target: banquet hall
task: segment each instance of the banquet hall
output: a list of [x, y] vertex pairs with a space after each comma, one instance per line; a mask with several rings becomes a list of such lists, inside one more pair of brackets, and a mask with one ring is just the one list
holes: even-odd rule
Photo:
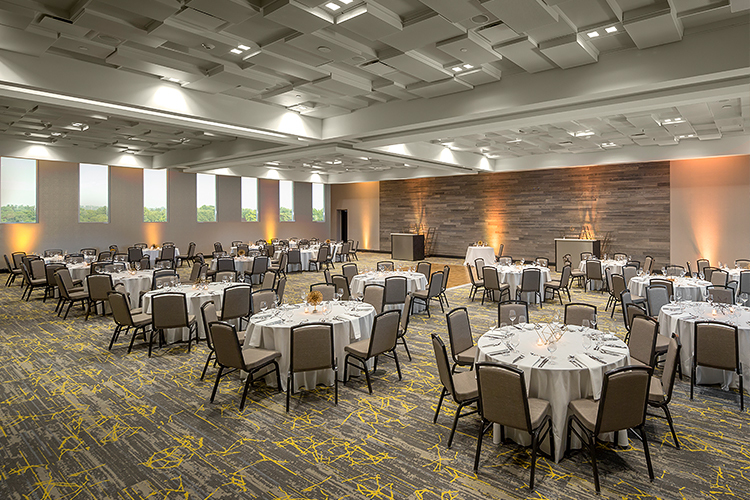
[[[4, 254], [0, 292], [0, 348], [5, 356], [0, 394], [0, 497], [5, 498], [484, 498], [697, 498], [747, 494], [748, 410], [739, 406], [750, 379], [750, 318], [741, 277], [750, 256], [750, 2], [740, 0], [0, 0], [0, 253]], [[543, 441], [534, 461], [530, 440], [495, 426], [476, 446], [482, 420], [477, 412], [452, 421], [460, 402], [445, 395], [433, 335], [443, 341], [452, 366], [454, 353], [449, 313], [466, 308], [473, 358], [455, 372], [473, 374], [476, 361], [498, 361], [485, 346], [500, 323], [500, 301], [526, 301], [524, 323], [560, 336], [557, 356], [541, 336], [538, 346], [549, 372], [577, 370], [562, 341], [592, 335], [560, 328], [569, 303], [594, 305], [595, 347], [629, 340], [631, 325], [611, 277], [630, 265], [637, 274], [624, 284], [658, 326], [658, 340], [668, 343], [675, 333], [681, 349], [666, 422], [662, 408], [649, 408], [643, 428], [597, 441], [597, 487], [589, 451], [566, 436], [569, 397], [556, 402], [550, 432], [557, 454]], [[306, 316], [344, 324], [346, 350], [336, 333], [338, 372], [299, 383], [286, 352], [281, 352], [279, 385], [272, 376], [259, 377], [243, 398], [245, 373], [225, 375], [214, 392], [219, 366], [211, 363], [199, 287], [222, 286], [212, 298], [221, 315], [223, 261], [254, 293], [266, 289], [269, 275], [279, 303], [234, 324], [243, 353], [267, 348], [295, 328], [274, 328], [259, 318], [297, 306], [301, 318], [313, 286], [356, 266], [347, 297], [324, 302], [354, 314], [357, 295], [391, 274], [409, 276], [407, 296], [344, 322], [344, 313]], [[95, 262], [118, 263], [133, 272], [125, 299], [135, 313], [150, 316], [159, 296], [153, 266], [167, 265], [197, 299], [186, 306], [195, 318], [196, 343], [187, 328], [152, 342], [126, 332], [116, 339], [112, 303], [86, 310]], [[739, 373], [691, 374], [694, 322], [676, 314], [710, 305], [705, 318], [725, 317], [739, 329]], [[375, 317], [396, 308], [405, 334], [395, 360], [382, 354], [367, 378], [347, 361], [356, 344], [373, 336]], [[82, 301], [58, 314], [54, 276], [32, 274], [32, 260], [58, 264], [86, 288]], [[534, 351], [511, 364], [524, 369], [530, 399], [542, 393]], [[653, 279], [667, 278], [672, 288], [661, 313], [645, 307]], [[736, 283], [727, 307], [708, 295], [716, 285], [702, 264]], [[599, 398], [604, 368], [594, 372], [583, 396]], [[668, 366], [666, 346], [649, 373], [660, 380]], [[479, 281], [485, 268], [499, 275], [496, 293]], [[650, 480], [640, 434], [647, 435], [654, 475]], [[528, 268], [542, 271], [532, 287], [520, 289]], [[590, 277], [588, 258], [601, 264], [601, 280]], [[635, 349], [627, 350], [612, 367], [630, 365]], [[256, 272], [253, 263], [264, 259], [275, 268]], [[570, 280], [558, 295], [545, 286]], [[566, 377], [555, 398], [577, 383]]]

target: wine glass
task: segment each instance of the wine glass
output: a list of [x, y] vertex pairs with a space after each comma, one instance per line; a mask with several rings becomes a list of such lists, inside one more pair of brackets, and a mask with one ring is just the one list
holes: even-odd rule
[[590, 327], [590, 321], [587, 319], [583, 319], [582, 321], [582, 325], [581, 325], [583, 329], [589, 329]]
[[140, 262], [136, 262], [135, 265], [135, 267], [136, 271], [140, 271], [141, 270], [141, 266]]
[[747, 305], [748, 301], [748, 300], [750, 297], [748, 294], [743, 292], [739, 296], [740, 305]]
[[344, 297], [344, 293], [343, 288], [339, 288], [338, 291], [339, 300]]
[[588, 351], [592, 346], [592, 339], [590, 335], [586, 334], [582, 337], [582, 344], [585, 350]]
[[267, 302], [265, 301], [261, 301], [260, 305], [260, 309], [262, 313], [266, 311], [268, 307]]
[[551, 364], [554, 364], [554, 360], [556, 359], [554, 355], [557, 349], [557, 343], [556, 338], [552, 337], [547, 345], [547, 349], [550, 354], [549, 358]]
[[509, 312], [509, 318], [511, 322], [511, 326], [515, 326], [514, 325], [516, 318], [516, 311], [512, 309]]
[[596, 329], [597, 321], [597, 314], [592, 314], [590, 321], [591, 328]]
[[520, 315], [518, 319], [519, 321], [519, 325], [522, 324], [526, 323], [526, 317], [524, 315]]
[[511, 336], [510, 339], [509, 344], [515, 352], [517, 349], [520, 344], [520, 338], [518, 333], [514, 332]]

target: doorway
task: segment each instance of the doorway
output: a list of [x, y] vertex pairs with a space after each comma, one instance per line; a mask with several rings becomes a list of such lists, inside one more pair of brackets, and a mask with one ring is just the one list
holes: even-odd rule
[[344, 209], [338, 209], [337, 211], [338, 215], [339, 239], [341, 241], [348, 241], [348, 210]]

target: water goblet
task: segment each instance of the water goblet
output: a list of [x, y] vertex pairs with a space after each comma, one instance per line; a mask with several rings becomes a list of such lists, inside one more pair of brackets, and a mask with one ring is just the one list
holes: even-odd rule
[[514, 332], [511, 336], [509, 342], [510, 347], [515, 351], [517, 351], [517, 348], [520, 344], [520, 338], [517, 332]]
[[515, 326], [514, 325], [516, 318], [516, 314], [515, 310], [511, 309], [509, 312], [509, 318], [511, 322], [511, 326]]
[[556, 359], [554, 355], [557, 349], [557, 342], [556, 340], [553, 336], [548, 343], [547, 345], [547, 349], [550, 354], [549, 358], [551, 364], [555, 364], [554, 361]]
[[518, 317], [519, 325], [522, 324], [526, 323], [526, 317], [523, 315], [521, 315]]
[[260, 306], [261, 313], [266, 311], [268, 306], [267, 305], [266, 301], [261, 301]]
[[583, 319], [582, 321], [582, 325], [583, 329], [589, 329], [590, 327], [590, 321], [587, 319]]
[[586, 334], [582, 337], [582, 345], [587, 352], [592, 346], [592, 339], [590, 335]]
[[596, 329], [596, 326], [598, 321], [597, 314], [592, 314], [590, 321], [591, 328]]

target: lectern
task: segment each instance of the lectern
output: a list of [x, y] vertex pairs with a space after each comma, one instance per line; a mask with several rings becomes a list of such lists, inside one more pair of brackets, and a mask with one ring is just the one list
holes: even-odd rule
[[424, 235], [409, 233], [391, 233], [391, 258], [398, 260], [408, 260], [415, 261], [424, 259]]

